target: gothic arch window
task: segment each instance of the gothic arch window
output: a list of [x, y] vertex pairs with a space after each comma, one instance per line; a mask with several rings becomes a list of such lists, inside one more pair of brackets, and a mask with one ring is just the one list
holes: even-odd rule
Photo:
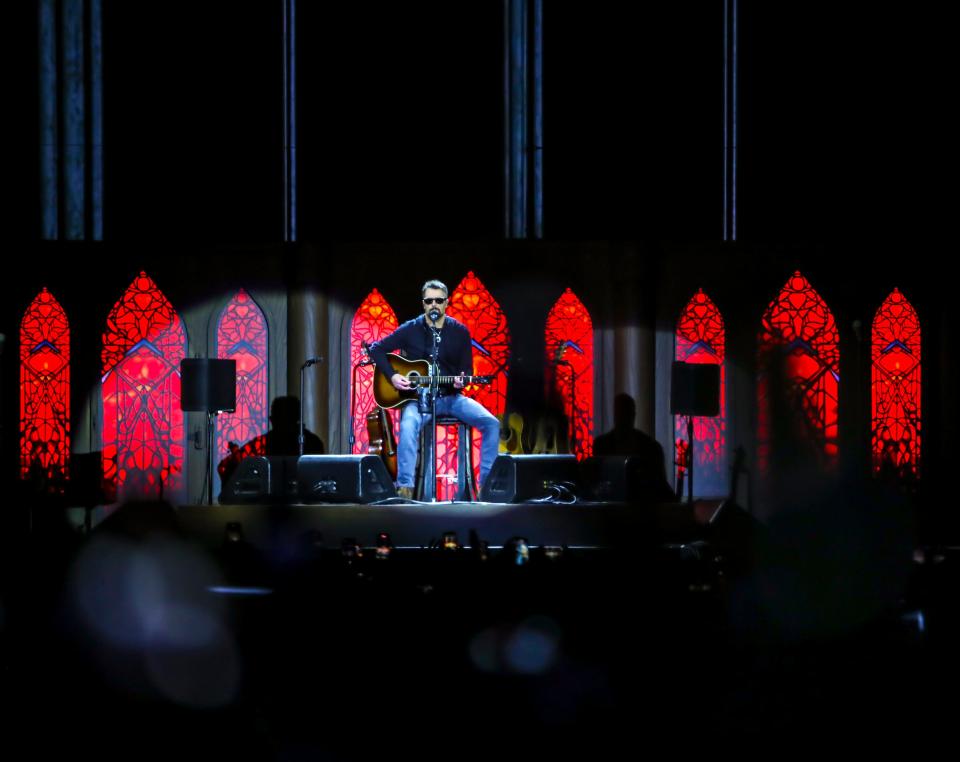
[[921, 429], [921, 329], [917, 312], [896, 287], [877, 310], [872, 327], [872, 436], [873, 468], [876, 475], [891, 477], [906, 483], [916, 481], [920, 475]]
[[568, 441], [572, 444], [571, 451], [580, 459], [591, 456], [593, 447], [594, 397], [593, 357], [593, 329], [591, 316], [584, 305], [571, 289], [567, 288], [548, 313], [545, 329], [546, 363], [546, 375], [549, 394], [559, 400], [568, 426]]
[[156, 497], [181, 490], [184, 452], [184, 425], [180, 402], [180, 362], [186, 354], [186, 333], [178, 314], [150, 277], [141, 271], [110, 311], [103, 337], [102, 363], [103, 441], [104, 478], [108, 492], [140, 497]]
[[785, 401], [797, 416], [792, 423], [781, 416], [776, 418], [777, 425], [783, 425], [786, 434], [797, 430], [797, 424], [806, 441], [812, 444], [821, 462], [828, 467], [835, 465], [838, 451], [838, 410], [839, 364], [838, 332], [833, 315], [825, 302], [802, 274], [798, 271], [791, 276], [764, 313], [759, 339], [758, 422], [759, 463], [762, 470], [769, 465], [774, 418], [770, 406], [775, 403], [770, 394], [771, 373], [782, 374], [785, 385]]
[[[715, 364], [720, 366], [720, 415], [716, 417], [694, 417], [695, 470], [699, 484], [710, 491], [722, 488], [724, 475], [722, 470], [726, 441], [725, 346], [725, 330], [723, 318], [715, 303], [701, 289], [690, 300], [683, 310], [677, 323], [675, 359], [682, 362]], [[685, 417], [677, 416], [675, 422], [675, 438], [686, 446], [687, 422]]]
[[[506, 315], [493, 295], [473, 272], [469, 272], [451, 293], [447, 314], [466, 325], [470, 332], [472, 341], [472, 375], [491, 375], [493, 379], [489, 385], [468, 385], [464, 391], [467, 396], [475, 399], [494, 415], [501, 415], [505, 412], [508, 380], [510, 336]], [[437, 443], [438, 500], [441, 495], [452, 497], [456, 486], [447, 475], [456, 473], [457, 435], [456, 427], [447, 427], [446, 431], [438, 430]], [[480, 448], [479, 432], [473, 431], [472, 456], [475, 473], [479, 474]]]
[[265, 315], [245, 289], [240, 289], [221, 311], [217, 324], [217, 358], [236, 360], [236, 411], [217, 416], [216, 460], [227, 456], [231, 441], [239, 446], [258, 435], [265, 433], [269, 426], [268, 371], [268, 329]]
[[[394, 331], [398, 326], [398, 320], [394, 311], [381, 293], [375, 287], [367, 296], [356, 311], [351, 326], [351, 369], [357, 368], [356, 374], [352, 377], [354, 414], [352, 423], [354, 440], [353, 453], [365, 454], [368, 450], [369, 440], [364, 416], [375, 407], [373, 391], [373, 366], [357, 367], [359, 363], [366, 359], [362, 343], [372, 344]], [[398, 415], [395, 409], [387, 411], [397, 436]]]
[[64, 482], [68, 477], [70, 438], [70, 331], [66, 312], [53, 296], [44, 287], [26, 309], [20, 324], [20, 471], [22, 477], [40, 479], [51, 491], [62, 491]]

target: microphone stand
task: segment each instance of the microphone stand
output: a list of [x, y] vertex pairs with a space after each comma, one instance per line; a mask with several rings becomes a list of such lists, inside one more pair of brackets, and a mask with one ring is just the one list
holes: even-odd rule
[[207, 489], [207, 505], [213, 506], [213, 477], [214, 471], [213, 467], [214, 423], [219, 411], [213, 411], [207, 410], [206, 414], [207, 420], [207, 429], [206, 433], [207, 439], [207, 467], [206, 471]]
[[355, 432], [356, 414], [357, 390], [357, 377], [359, 369], [366, 366], [374, 365], [375, 361], [370, 357], [367, 342], [363, 341], [361, 344], [365, 359], [361, 359], [352, 369], [351, 403], [350, 414], [350, 431], [348, 439], [349, 447], [349, 452], [353, 455], [353, 450], [356, 440]]
[[303, 364], [300, 369], [300, 376], [299, 380], [300, 392], [299, 402], [300, 414], [298, 441], [298, 453], [301, 458], [304, 454], [304, 372], [306, 368], [321, 361], [322, 358], [308, 358]]
[[576, 423], [576, 412], [577, 414], [575, 391], [575, 372], [572, 364], [568, 361], [559, 358], [555, 361], [557, 366], [562, 365], [567, 368], [570, 375], [570, 417], [568, 423], [568, 451], [576, 455], [576, 444], [577, 440]]
[[431, 381], [428, 389], [431, 421], [429, 428], [425, 433], [426, 439], [424, 471], [424, 488], [422, 497], [423, 501], [436, 502], [436, 401], [439, 389], [439, 375], [438, 358], [440, 339], [440, 332], [434, 326], [430, 326], [433, 336], [430, 369]]

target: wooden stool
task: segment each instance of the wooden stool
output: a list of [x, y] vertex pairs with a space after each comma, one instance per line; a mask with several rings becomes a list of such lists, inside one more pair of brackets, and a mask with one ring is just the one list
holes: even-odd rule
[[[454, 417], [438, 415], [434, 425], [434, 434], [438, 427], [456, 425], [458, 429], [457, 480], [457, 488], [455, 500], [459, 502], [473, 502], [477, 500], [472, 454], [472, 427]], [[425, 435], [426, 428], [421, 426], [417, 474], [415, 492], [417, 499], [422, 499], [425, 485], [424, 481], [427, 470], [425, 466]]]

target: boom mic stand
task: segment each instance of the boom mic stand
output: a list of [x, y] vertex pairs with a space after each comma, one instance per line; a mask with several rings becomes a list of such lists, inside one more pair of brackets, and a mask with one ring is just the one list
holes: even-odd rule
[[304, 454], [304, 372], [306, 368], [324, 361], [322, 356], [308, 358], [300, 368], [300, 376], [299, 380], [300, 386], [299, 409], [299, 419], [298, 453], [301, 458]]
[[357, 393], [357, 377], [359, 369], [366, 366], [374, 365], [375, 361], [369, 356], [369, 344], [365, 341], [361, 342], [363, 358], [353, 366], [352, 373], [351, 399], [350, 418], [350, 427], [348, 439], [350, 453], [352, 454], [356, 439], [355, 433], [356, 415]]

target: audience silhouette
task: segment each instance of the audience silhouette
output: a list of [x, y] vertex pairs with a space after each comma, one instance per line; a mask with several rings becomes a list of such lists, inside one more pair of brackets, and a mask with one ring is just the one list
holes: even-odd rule
[[[295, 396], [281, 396], [274, 399], [271, 406], [270, 421], [273, 427], [264, 434], [258, 435], [240, 447], [230, 442], [230, 454], [218, 463], [217, 470], [223, 482], [228, 481], [243, 458], [250, 456], [278, 456], [285, 455], [294, 456], [299, 454], [300, 414], [300, 405], [299, 398]], [[314, 433], [304, 427], [304, 454], [323, 454], [325, 450], [323, 441]]]

